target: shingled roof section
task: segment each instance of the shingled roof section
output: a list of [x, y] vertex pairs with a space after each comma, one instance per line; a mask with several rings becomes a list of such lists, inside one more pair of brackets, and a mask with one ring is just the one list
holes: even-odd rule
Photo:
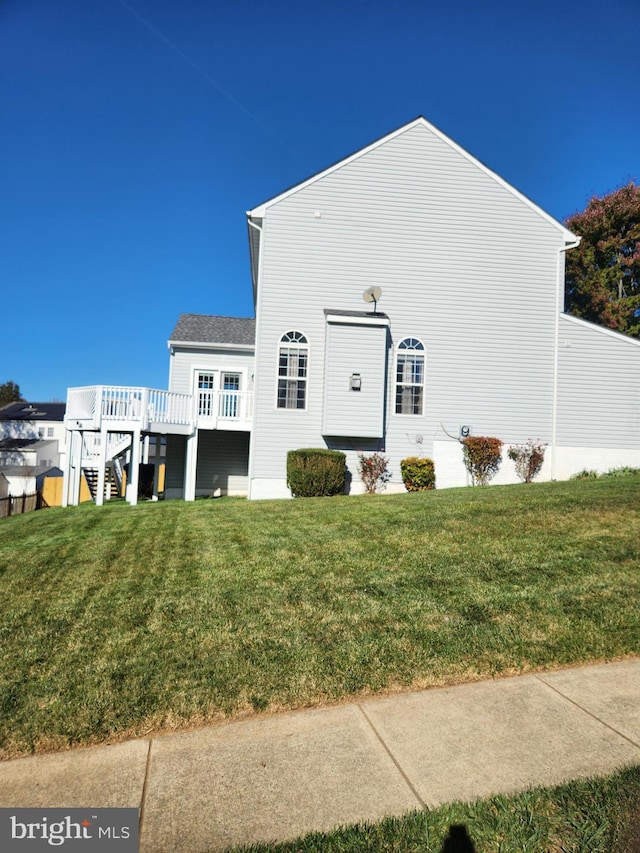
[[255, 345], [255, 320], [251, 318], [244, 318], [191, 314], [182, 314], [179, 319], [170, 337], [170, 341], [175, 343], [184, 342], [222, 344]]
[[7, 405], [0, 407], [0, 420], [5, 421], [25, 420], [28, 421], [63, 421], [65, 414], [66, 404], [61, 402], [42, 402], [30, 403], [22, 401], [5, 404]]

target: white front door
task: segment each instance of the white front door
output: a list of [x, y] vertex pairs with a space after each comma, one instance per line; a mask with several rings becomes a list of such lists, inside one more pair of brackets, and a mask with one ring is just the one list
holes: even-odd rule
[[215, 418], [217, 414], [215, 404], [215, 394], [217, 382], [217, 371], [197, 371], [195, 378], [196, 389], [198, 404], [197, 414], [199, 418]]
[[220, 412], [220, 417], [234, 419], [238, 419], [240, 383], [241, 379], [239, 373], [226, 372], [222, 374], [222, 382]]

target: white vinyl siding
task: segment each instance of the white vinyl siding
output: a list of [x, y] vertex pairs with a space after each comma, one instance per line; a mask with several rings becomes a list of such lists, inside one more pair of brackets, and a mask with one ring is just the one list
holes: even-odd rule
[[198, 349], [175, 346], [170, 357], [170, 377], [169, 390], [174, 392], [188, 394], [194, 393], [194, 369], [204, 373], [217, 371], [242, 373], [250, 377], [254, 369], [254, 353], [250, 351], [241, 352], [225, 349], [206, 348]]
[[[393, 344], [411, 335], [429, 343], [429, 355], [422, 414], [409, 420], [395, 415], [395, 362], [388, 364], [387, 427], [383, 441], [399, 480], [399, 459], [416, 452], [416, 435], [422, 436], [421, 453], [429, 455], [432, 440], [446, 429], [457, 434], [459, 423], [472, 423], [478, 434], [497, 435], [507, 441], [521, 441], [532, 435], [550, 441], [552, 427], [554, 334], [558, 252], [564, 244], [563, 232], [426, 127], [415, 126], [265, 209], [261, 255], [252, 478], [284, 479], [287, 449], [323, 445], [323, 404], [326, 326], [323, 309], [363, 310], [362, 293], [372, 285], [383, 288], [378, 308], [388, 316]], [[274, 358], [283, 328], [303, 328], [314, 356], [309, 365], [306, 413], [274, 412], [273, 389], [277, 379]]]
[[[384, 426], [386, 382], [387, 327], [381, 326], [346, 324], [335, 324], [328, 322], [326, 341], [323, 434], [329, 436], [345, 436], [379, 438], [384, 435]], [[358, 391], [351, 388], [351, 377], [354, 373], [358, 375], [361, 387]]]
[[[584, 447], [640, 448], [640, 342], [606, 331], [586, 322], [562, 315], [560, 319], [558, 395], [559, 399], [557, 440], [560, 445]], [[587, 458], [583, 467], [590, 467]]]

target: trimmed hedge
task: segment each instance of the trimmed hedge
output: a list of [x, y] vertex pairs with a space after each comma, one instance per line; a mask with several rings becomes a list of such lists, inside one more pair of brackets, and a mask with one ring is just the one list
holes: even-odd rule
[[401, 474], [405, 487], [409, 491], [430, 490], [435, 489], [435, 482], [436, 482], [434, 461], [428, 458], [414, 457], [409, 457], [401, 461]]
[[317, 448], [308, 448], [289, 451], [287, 455], [287, 484], [294, 497], [304, 497], [331, 496], [343, 493], [346, 479], [346, 455], [339, 451]]

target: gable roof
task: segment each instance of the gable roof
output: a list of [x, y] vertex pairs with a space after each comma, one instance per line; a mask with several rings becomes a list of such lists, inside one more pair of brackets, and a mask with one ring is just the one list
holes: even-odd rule
[[255, 343], [255, 320], [251, 318], [241, 318], [212, 315], [181, 314], [169, 340], [169, 345], [183, 343], [212, 345], [216, 344], [227, 345], [237, 345], [243, 347], [253, 347]]
[[575, 316], [565, 312], [560, 314], [560, 319], [595, 331], [599, 333], [613, 337], [620, 341], [624, 341], [629, 344], [636, 347], [640, 346], [640, 339], [631, 337], [617, 331], [590, 321]]
[[359, 150], [266, 201], [247, 212], [248, 221], [261, 220], [265, 215], [267, 208], [279, 202], [330, 174], [343, 166], [375, 149], [416, 126], [422, 126], [426, 128], [508, 191], [515, 197], [552, 225], [561, 231], [567, 243], [573, 243], [580, 239], [532, 201], [480, 161], [430, 123], [422, 115]]
[[23, 465], [8, 465], [0, 467], [0, 475], [4, 475], [7, 479], [11, 477], [22, 478], [27, 478], [38, 477], [45, 473], [49, 473], [53, 476], [62, 476], [63, 473], [59, 467], [46, 464], [35, 465], [37, 466]]
[[34, 403], [29, 403], [25, 401], [8, 403], [4, 406], [0, 407], [0, 421], [10, 421], [20, 420], [25, 421], [56, 421], [63, 422], [65, 414], [66, 404], [61, 402], [45, 403], [40, 402]]

